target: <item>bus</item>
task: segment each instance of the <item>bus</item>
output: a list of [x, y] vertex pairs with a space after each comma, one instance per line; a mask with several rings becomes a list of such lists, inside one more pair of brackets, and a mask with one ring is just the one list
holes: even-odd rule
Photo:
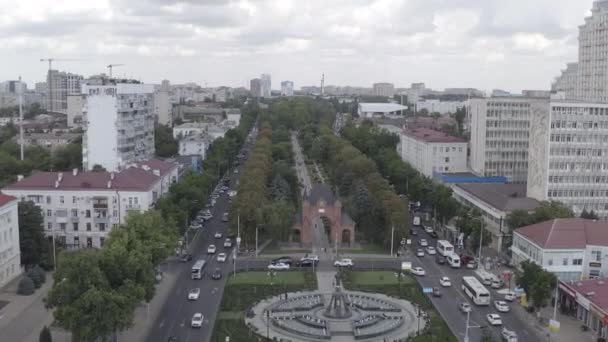
[[475, 277], [471, 276], [466, 276], [462, 278], [462, 289], [465, 294], [477, 305], [490, 305], [490, 293]]
[[194, 265], [193, 265], [191, 273], [191, 279], [202, 279], [204, 273], [203, 271], [206, 265], [206, 260], [200, 259], [199, 260], [198, 259]]
[[446, 258], [447, 263], [453, 268], [460, 268], [461, 264], [460, 258], [457, 254], [453, 253], [449, 254], [448, 254]]
[[451, 254], [454, 253], [454, 246], [446, 240], [438, 240], [436, 246], [438, 253], [445, 257], [446, 257]]

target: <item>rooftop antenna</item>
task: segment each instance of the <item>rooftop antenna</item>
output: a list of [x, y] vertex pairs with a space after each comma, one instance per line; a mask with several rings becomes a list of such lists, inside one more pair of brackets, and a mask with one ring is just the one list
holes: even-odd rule
[[122, 66], [124, 66], [124, 64], [109, 64], [107, 67], [109, 71], [109, 78], [112, 78], [112, 75], [113, 67]]

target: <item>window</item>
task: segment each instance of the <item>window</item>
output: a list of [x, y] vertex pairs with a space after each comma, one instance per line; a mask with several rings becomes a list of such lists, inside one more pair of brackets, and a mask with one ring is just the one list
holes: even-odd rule
[[582, 259], [578, 258], [580, 259], [573, 259], [572, 261], [572, 265], [576, 265], [578, 266], [582, 265]]
[[73, 222], [72, 225], [73, 225], [73, 229], [74, 231], [78, 231], [78, 222]]
[[72, 203], [75, 204], [77, 199], [77, 197], [76, 196], [72, 196]]
[[60, 203], [63, 204], [64, 202], [64, 196], [60, 196]]
[[64, 231], [66, 230], [66, 228], [67, 224], [65, 223], [60, 223], [60, 229]]
[[47, 223], [47, 228], [48, 230], [52, 230], [53, 226], [54, 225], [50, 222]]
[[593, 250], [595, 251], [591, 251], [591, 260], [593, 261], [600, 262], [601, 260], [601, 251], [597, 250]]
[[568, 264], [568, 258], [563, 258], [563, 266], [567, 266]]
[[51, 197], [50, 196], [46, 196], [46, 203], [49, 204], [51, 203]]
[[448, 157], [446, 157], [445, 160], [446, 163], [449, 163], [450, 162], [450, 158]]
[[88, 222], [86, 224], [86, 229], [87, 231], [91, 231], [91, 224], [92, 223]]
[[553, 260], [552, 259], [548, 259], [548, 263], [547, 261], [548, 266], [552, 266], [553, 264]]
[[73, 242], [75, 246], [79, 246], [79, 238], [78, 236], [74, 236], [73, 241]]
[[99, 223], [99, 231], [105, 231], [106, 226], [105, 223]]
[[113, 210], [113, 217], [117, 217], [118, 215], [118, 211], [117, 210]]
[[86, 218], [90, 218], [91, 216], [91, 212], [90, 210], [86, 210], [85, 215]]
[[76, 209], [72, 209], [72, 211], [71, 209], [72, 217], [78, 217], [78, 210]]
[[100, 237], [100, 247], [103, 247], [105, 240], [105, 238], [104, 237]]
[[589, 278], [598, 278], [600, 275], [600, 271], [598, 270], [590, 270], [589, 273]]
[[47, 217], [51, 217], [52, 215], [52, 210], [48, 209], [47, 212]]
[[87, 248], [91, 248], [92, 246], [92, 239], [93, 238], [89, 237], [87, 239]]

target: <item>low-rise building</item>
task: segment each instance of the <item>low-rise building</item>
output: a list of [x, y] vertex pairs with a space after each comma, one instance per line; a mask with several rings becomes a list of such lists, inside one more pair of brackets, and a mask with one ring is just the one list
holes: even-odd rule
[[608, 253], [608, 222], [583, 219], [579, 218], [555, 219], [519, 228], [514, 231], [512, 250], [512, 262], [516, 265], [525, 260], [533, 261], [548, 271], [554, 273], [561, 281], [577, 281], [590, 278], [603, 277], [608, 276], [608, 264], [604, 258]]
[[562, 313], [573, 317], [581, 322], [581, 324], [592, 330], [599, 337], [608, 338], [608, 280], [607, 278], [576, 281], [559, 281], [558, 304]]
[[76, 169], [71, 172], [38, 172], [26, 178], [18, 177], [18, 181], [3, 189], [4, 193], [26, 201], [32, 201], [41, 208], [44, 218], [44, 230], [46, 235], [57, 239], [69, 248], [75, 249], [80, 248], [101, 247], [112, 229], [124, 223], [130, 213], [145, 211], [153, 207], [157, 200], [168, 191], [172, 183], [178, 181], [179, 171], [178, 164], [155, 160], [150, 160], [131, 164], [118, 173], [106, 172], [80, 171]]
[[18, 202], [16, 198], [0, 192], [0, 288], [21, 274], [21, 261], [18, 216]]
[[[76, 133], [70, 133], [58, 132], [56, 133], [24, 133], [23, 141], [25, 146], [40, 146], [46, 148], [52, 149], [63, 146], [67, 145], [75, 141], [83, 135]], [[19, 139], [19, 136], [13, 137], [13, 140], [18, 143]]]
[[194, 122], [192, 123], [185, 123], [181, 125], [177, 126], [173, 128], [173, 135], [174, 139], [180, 140], [184, 138], [189, 136], [208, 135], [215, 139], [223, 137], [229, 128], [227, 125], [217, 125], [212, 123]]
[[419, 111], [425, 110], [429, 113], [437, 113], [444, 114], [455, 113], [458, 109], [465, 108], [468, 103], [465, 101], [441, 101], [437, 99], [424, 99], [416, 102], [416, 112], [421, 112]]
[[540, 203], [536, 200], [526, 197], [526, 184], [504, 184], [492, 183], [488, 184], [478, 183], [461, 183], [452, 185], [453, 197], [462, 204], [480, 211], [484, 221], [484, 228], [492, 233], [493, 237], [491, 247], [499, 251], [503, 251], [503, 240], [511, 237], [509, 229], [506, 223], [506, 216], [515, 210], [523, 210], [527, 212], [532, 212], [537, 208]]
[[206, 157], [206, 153], [214, 139], [210, 136], [205, 134], [200, 134], [198, 135], [190, 135], [179, 140], [179, 147], [178, 154], [181, 156], [187, 156], [196, 155], [200, 156], [204, 161]]
[[403, 110], [407, 110], [407, 106], [403, 106], [398, 104], [392, 103], [359, 103], [358, 109], [358, 113], [359, 117], [364, 118], [371, 118], [375, 116], [379, 116], [388, 115], [392, 113], [397, 113]]
[[401, 143], [401, 158], [405, 161], [409, 163], [420, 172], [426, 176], [432, 178], [435, 173], [452, 172], [463, 172], [467, 171], [467, 141], [462, 138], [450, 135], [446, 133], [430, 129], [415, 129], [413, 130], [404, 130], [400, 137]]

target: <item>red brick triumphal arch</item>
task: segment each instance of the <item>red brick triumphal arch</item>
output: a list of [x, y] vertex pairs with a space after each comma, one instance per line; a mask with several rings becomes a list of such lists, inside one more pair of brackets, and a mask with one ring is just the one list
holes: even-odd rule
[[300, 242], [304, 246], [308, 246], [312, 245], [314, 238], [315, 221], [319, 218], [326, 217], [329, 221], [331, 227], [328, 236], [332, 244], [338, 239], [338, 243], [343, 246], [353, 246], [355, 238], [355, 223], [349, 215], [342, 210], [342, 203], [334, 194], [329, 186], [322, 184], [315, 184], [310, 191], [305, 194], [302, 203], [302, 212], [296, 216], [296, 222], [290, 235], [290, 242]]

